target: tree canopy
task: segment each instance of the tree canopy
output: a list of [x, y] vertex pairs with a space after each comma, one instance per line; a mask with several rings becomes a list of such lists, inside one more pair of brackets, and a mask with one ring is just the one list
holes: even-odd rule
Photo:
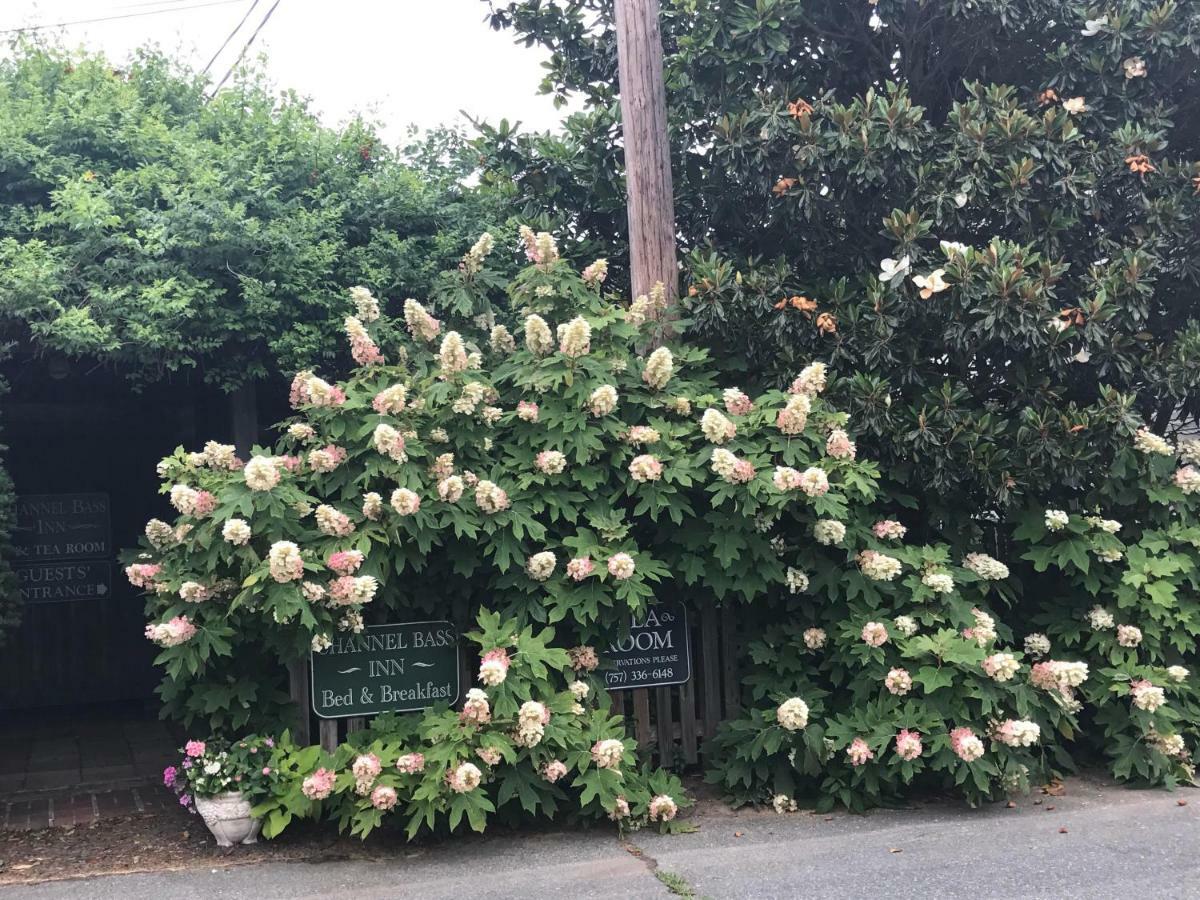
[[[977, 0], [973, 2], [742, 0], [708, 3], [664, 2], [662, 20], [678, 229], [687, 256], [687, 309], [695, 329], [743, 377], [782, 381], [803, 359], [825, 358], [842, 377], [833, 389], [874, 452], [931, 513], [960, 507], [1001, 509], [1041, 487], [1076, 493], [1114, 456], [1138, 417], [1165, 431], [1200, 416], [1200, 327], [1196, 310], [1200, 226], [1200, 3], [1135, 0], [1089, 5], [1053, 0]], [[542, 89], [586, 101], [560, 136], [522, 134], [505, 125], [486, 128], [478, 142], [492, 185], [526, 213], [548, 212], [581, 240], [608, 243], [625, 239], [618, 84], [611, 1], [555, 3], [522, 0], [492, 6], [492, 23], [553, 54]]]
[[206, 79], [153, 50], [139, 51], [124, 69], [99, 56], [25, 45], [0, 64], [0, 318], [5, 336], [29, 352], [53, 352], [114, 364], [138, 380], [191, 369], [226, 389], [280, 371], [288, 374], [333, 355], [341, 325], [340, 292], [347, 283], [368, 283], [384, 297], [422, 296], [465, 239], [465, 220], [475, 229], [484, 218], [474, 198], [459, 187], [460, 172], [441, 150], [453, 149], [454, 134], [441, 133], [405, 152], [387, 148], [370, 125], [358, 119], [337, 130], [322, 125], [303, 99], [290, 93], [276, 94], [260, 74], [250, 73], [236, 86], [208, 99]]

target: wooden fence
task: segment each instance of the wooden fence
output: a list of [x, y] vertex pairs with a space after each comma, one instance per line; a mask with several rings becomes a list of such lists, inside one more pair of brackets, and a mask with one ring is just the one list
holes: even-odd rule
[[[737, 715], [740, 705], [740, 687], [737, 663], [740, 651], [740, 637], [735, 611], [729, 608], [718, 610], [706, 605], [699, 613], [689, 608], [688, 626], [691, 631], [691, 678], [684, 684], [610, 692], [615, 712], [627, 717], [644, 758], [662, 766], [680, 769], [698, 762], [703, 742], [715, 733], [720, 723]], [[332, 751], [345, 736], [365, 728], [368, 720], [362, 716], [342, 719], [318, 719], [316, 736], [323, 747]], [[308, 664], [298, 664], [291, 668], [291, 695], [305, 713], [311, 708]], [[477, 659], [472, 655], [460, 653], [461, 681], [465, 688], [475, 683]], [[302, 715], [296, 740], [307, 744], [314, 736], [309, 715]], [[465, 609], [456, 609], [453, 618], [461, 633], [470, 625]]]

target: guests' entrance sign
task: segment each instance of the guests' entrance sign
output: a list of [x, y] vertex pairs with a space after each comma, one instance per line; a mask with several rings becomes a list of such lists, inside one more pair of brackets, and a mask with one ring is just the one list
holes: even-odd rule
[[618, 690], [678, 684], [688, 681], [691, 675], [690, 640], [685, 606], [678, 602], [662, 602], [650, 608], [643, 619], [631, 623], [629, 634], [614, 641], [603, 655], [606, 682], [609, 690]]
[[458, 698], [460, 689], [459, 677], [458, 632], [449, 621], [431, 621], [369, 626], [360, 634], [336, 634], [330, 647], [311, 656], [313, 712], [319, 717], [328, 719], [422, 710], [441, 703], [453, 704]]
[[14, 567], [22, 600], [29, 604], [101, 599], [107, 596], [111, 588], [111, 567], [108, 562], [80, 561], [74, 562], [20, 564]]

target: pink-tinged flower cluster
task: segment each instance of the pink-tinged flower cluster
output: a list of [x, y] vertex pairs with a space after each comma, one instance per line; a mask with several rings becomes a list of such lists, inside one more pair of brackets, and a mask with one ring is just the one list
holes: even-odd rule
[[293, 380], [290, 395], [291, 406], [297, 409], [306, 405], [321, 407], [337, 407], [343, 405], [346, 399], [344, 391], [339, 387], [329, 383], [307, 371], [297, 373]]
[[446, 773], [446, 783], [451, 790], [457, 793], [469, 793], [478, 787], [482, 780], [482, 773], [478, 767], [468, 762], [464, 762]]
[[535, 459], [535, 467], [544, 474], [555, 475], [562, 473], [566, 467], [566, 457], [562, 452], [555, 450], [546, 450], [538, 453]]
[[753, 464], [748, 460], [739, 458], [729, 450], [719, 447], [713, 449], [710, 459], [710, 469], [728, 483], [739, 484], [748, 482], [754, 478], [755, 472]]
[[368, 492], [363, 494], [362, 515], [367, 519], [373, 521], [377, 521], [381, 518], [383, 511], [383, 503], [381, 495], [376, 492]]
[[384, 811], [390, 810], [396, 806], [398, 800], [398, 796], [396, 790], [389, 786], [378, 786], [371, 792], [370, 799], [371, 805], [376, 809]]
[[878, 521], [873, 525], [872, 530], [873, 534], [878, 538], [882, 540], [898, 539], [903, 539], [907, 532], [907, 528], [899, 522], [888, 519]]
[[993, 740], [1011, 747], [1028, 747], [1037, 743], [1040, 738], [1040, 728], [1036, 723], [1026, 720], [1007, 719], [995, 725], [992, 731]]
[[603, 258], [598, 258], [582, 270], [581, 277], [586, 284], [591, 287], [598, 287], [605, 281], [608, 271], [608, 265], [607, 260]]
[[985, 673], [994, 680], [1001, 683], [1011, 680], [1020, 669], [1020, 664], [1011, 653], [1003, 652], [989, 655], [982, 661], [981, 665]]
[[923, 750], [922, 740], [920, 734], [903, 728], [897, 735], [895, 739], [895, 749], [898, 756], [905, 761], [910, 761], [920, 756]]
[[271, 576], [276, 582], [283, 583], [300, 579], [304, 572], [304, 564], [299, 547], [295, 543], [288, 541], [277, 541], [271, 547], [268, 554], [268, 565]]
[[318, 529], [325, 535], [337, 537], [345, 537], [355, 532], [355, 526], [348, 516], [335, 508], [325, 504], [317, 506], [314, 516]]
[[502, 761], [503, 757], [499, 749], [492, 747], [482, 747], [475, 750], [476, 756], [489, 766], [496, 766]]
[[491, 721], [491, 709], [486, 693], [479, 689], [469, 689], [463, 707], [459, 715], [460, 721], [482, 725]]
[[594, 647], [587, 645], [581, 645], [571, 648], [568, 652], [572, 667], [576, 671], [585, 671], [590, 672], [595, 670], [599, 664], [598, 656]]
[[398, 488], [391, 494], [390, 505], [400, 516], [409, 516], [414, 514], [419, 510], [421, 503], [420, 496], [408, 488]]
[[508, 508], [511, 503], [506, 492], [491, 481], [485, 480], [479, 480], [475, 489], [475, 500], [480, 509], [487, 514], [496, 514]]
[[187, 757], [198, 758], [204, 755], [206, 748], [206, 742], [194, 740], [189, 740], [185, 745], [184, 751]]
[[905, 668], [894, 668], [890, 670], [885, 678], [885, 686], [889, 692], [895, 695], [901, 696], [905, 695], [911, 691], [913, 683], [910, 673]]
[[596, 742], [591, 749], [591, 757], [596, 766], [603, 769], [615, 769], [619, 768], [625, 748], [621, 740], [614, 739], [603, 739]]
[[313, 450], [308, 453], [307, 460], [309, 466], [315, 473], [327, 473], [333, 471], [346, 459], [347, 453], [343, 448], [332, 444], [322, 448]]
[[177, 646], [186, 642], [195, 636], [197, 629], [189, 620], [187, 616], [177, 616], [164, 623], [148, 624], [145, 629], [145, 637], [163, 648]]
[[302, 794], [310, 800], [321, 800], [327, 798], [332, 792], [336, 778], [336, 773], [330, 769], [318, 768], [313, 774], [305, 778], [302, 783]]
[[827, 640], [827, 633], [823, 628], [811, 627], [804, 631], [802, 636], [806, 647], [810, 650], [817, 650], [823, 648]]
[[824, 363], [814, 362], [804, 368], [793, 382], [789, 389], [789, 393], [810, 396], [815, 396], [825, 389], [827, 382], [827, 368]]
[[372, 602], [378, 588], [378, 581], [372, 576], [342, 576], [331, 582], [328, 592], [328, 596], [331, 603], [338, 606], [360, 605]]
[[1166, 698], [1163, 688], [1153, 685], [1150, 681], [1142, 679], [1130, 682], [1130, 694], [1134, 705], [1143, 710], [1153, 713], [1165, 704]]
[[856, 455], [856, 444], [849, 437], [846, 431], [835, 428], [829, 434], [826, 441], [826, 454], [832, 458], [838, 459], [853, 460]]
[[616, 580], [625, 580], [631, 577], [635, 571], [635, 564], [634, 560], [630, 554], [621, 552], [611, 556], [607, 562], [607, 570]]
[[776, 489], [786, 492], [800, 489], [801, 479], [801, 473], [794, 468], [787, 466], [776, 466], [772, 481]]
[[151, 589], [155, 587], [154, 580], [161, 571], [161, 566], [157, 564], [137, 563], [126, 567], [125, 571], [128, 579], [133, 586], [142, 589]]
[[522, 400], [517, 403], [517, 417], [523, 421], [533, 423], [537, 423], [539, 416], [539, 406], [536, 402]]
[[966, 762], [971, 762], [980, 758], [985, 752], [984, 744], [979, 737], [975, 735], [970, 727], [957, 727], [950, 732], [950, 742], [953, 752]]
[[883, 623], [871, 621], [866, 623], [863, 627], [860, 635], [862, 640], [870, 647], [880, 647], [889, 640], [889, 635], [886, 627]]
[[583, 580], [593, 573], [595, 568], [594, 563], [591, 558], [586, 556], [573, 558], [567, 563], [566, 570], [568, 576], [575, 581], [578, 582]]
[[327, 560], [327, 567], [338, 575], [351, 575], [359, 569], [365, 558], [364, 554], [357, 550], [345, 550], [332, 553]]
[[497, 686], [505, 681], [510, 664], [510, 660], [507, 651], [502, 648], [496, 648], [486, 652], [482, 656], [478, 676], [478, 680], [486, 686], [491, 687]]
[[857, 767], [861, 766], [874, 758], [874, 754], [864, 739], [860, 737], [856, 737], [851, 743], [847, 749], [846, 754], [852, 766]]
[[347, 316], [344, 321], [344, 328], [350, 343], [352, 357], [359, 366], [368, 366], [381, 364], [385, 361], [383, 355], [378, 347], [367, 331], [361, 320], [354, 316]]
[[376, 452], [388, 457], [394, 461], [402, 463], [407, 461], [406, 441], [403, 435], [394, 427], [386, 423], [380, 423], [374, 430], [372, 437], [372, 443]]
[[418, 753], [407, 753], [399, 756], [396, 761], [395, 765], [398, 771], [402, 774], [418, 774], [424, 772], [425, 762], [424, 754]]
[[461, 498], [465, 490], [465, 484], [463, 478], [457, 475], [451, 475], [437, 482], [437, 492], [440, 500], [449, 503], [457, 503]]
[[977, 608], [972, 608], [972, 614], [974, 622], [974, 626], [963, 629], [962, 634], [965, 639], [974, 640], [978, 646], [985, 647], [996, 640], [997, 636], [994, 618], [989, 614]]
[[1058, 691], [1065, 696], [1069, 696], [1072, 688], [1080, 686], [1087, 680], [1089, 673], [1088, 664], [1081, 662], [1070, 662], [1050, 660], [1033, 665], [1030, 675], [1030, 681], [1037, 688], [1049, 691]]
[[796, 435], [803, 432], [807, 424], [808, 416], [811, 411], [811, 402], [808, 396], [801, 394], [794, 394], [788, 398], [784, 408], [777, 413], [776, 420], [776, 426], [785, 435]]
[[656, 443], [661, 440], [661, 434], [657, 429], [647, 426], [640, 426], [633, 426], [623, 435], [623, 439], [631, 445], [636, 446], [648, 445]]
[[663, 469], [662, 463], [654, 456], [650, 454], [643, 454], [635, 457], [631, 462], [628, 469], [631, 477], [637, 482], [642, 483], [661, 480]]
[[544, 780], [551, 784], [555, 783], [568, 774], [568, 769], [566, 765], [558, 759], [554, 759], [544, 764], [541, 770], [541, 775]]
[[407, 329], [415, 339], [427, 342], [432, 341], [440, 331], [440, 322], [429, 313], [424, 306], [414, 299], [409, 298], [404, 302], [404, 316]]
[[723, 402], [727, 412], [732, 415], [743, 415], [747, 414], [752, 410], [754, 405], [750, 397], [738, 388], [728, 388], [723, 391]]
[[1174, 476], [1174, 484], [1186, 495], [1200, 493], [1200, 471], [1191, 465], [1186, 465], [1177, 470]]
[[1140, 645], [1143, 639], [1143, 634], [1140, 628], [1136, 626], [1125, 624], [1117, 625], [1117, 641], [1120, 646], [1128, 648], [1135, 648]]
[[539, 232], [535, 234], [528, 226], [522, 225], [519, 229], [519, 236], [524, 246], [526, 256], [529, 261], [543, 268], [549, 267], [553, 263], [559, 259], [559, 253], [555, 240], [549, 232]]
[[397, 415], [405, 409], [407, 404], [408, 390], [404, 384], [395, 384], [379, 392], [372, 400], [372, 408], [381, 415]]
[[210, 597], [210, 591], [206, 586], [194, 581], [184, 581], [179, 590], [179, 597], [186, 602], [195, 603], [201, 603]]
[[651, 822], [664, 822], [672, 820], [676, 817], [678, 810], [676, 802], [668, 795], [656, 795], [649, 804], [649, 818]]
[[362, 796], [368, 795], [376, 779], [382, 771], [382, 765], [378, 756], [373, 753], [366, 753], [358, 756], [353, 763], [351, 768], [356, 784], [356, 792]]

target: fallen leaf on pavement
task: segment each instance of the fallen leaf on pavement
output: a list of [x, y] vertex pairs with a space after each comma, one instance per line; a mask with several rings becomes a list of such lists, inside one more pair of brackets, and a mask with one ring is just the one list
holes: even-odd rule
[[1188, 805], [1188, 801], [1183, 799], [1179, 799], [1178, 801], [1177, 799], [1177, 805], [1181, 807], [1186, 806]]
[[743, 836], [745, 832], [736, 831], [735, 830], [734, 835], [735, 838], [739, 838]]
[[1065, 827], [1061, 827], [1060, 826], [1059, 831], [1060, 834], [1064, 834], [1068, 833], [1068, 829]]
[[1056, 779], [1043, 786], [1042, 791], [1047, 794], [1053, 796], [1063, 796], [1066, 792], [1066, 788], [1062, 781]]
[[889, 848], [889, 853], [896, 854], [903, 852], [902, 848]]
[[1007, 805], [1006, 803], [1007, 808], [1011, 809], [1016, 808], [1017, 804], [1013, 801], [1008, 801]]

